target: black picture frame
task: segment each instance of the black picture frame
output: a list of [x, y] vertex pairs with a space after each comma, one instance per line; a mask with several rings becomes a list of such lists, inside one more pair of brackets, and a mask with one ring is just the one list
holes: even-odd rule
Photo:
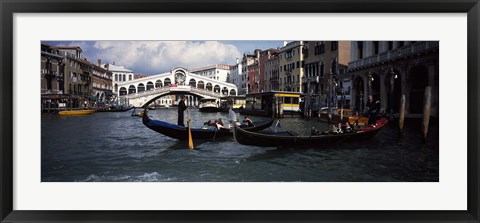
[[[0, 76], [1, 88], [1, 122], [0, 181], [0, 222], [168, 222], [335, 222], [369, 222], [378, 221], [415, 222], [479, 222], [479, 173], [478, 132], [479, 122], [478, 118], [479, 78], [479, 18], [480, 6], [478, 0], [415, 0], [405, 1], [387, 0], [383, 1], [375, 0], [304, 0], [300, 1], [288, 0], [262, 0], [258, 1], [248, 0], [232, 0], [228, 1], [214, 0], [144, 0], [140, 1], [130, 0], [91, 0], [87, 1], [47, 0], [0, 0], [2, 22], [0, 27], [1, 35], [0, 47], [1, 51], [0, 67], [2, 72]], [[464, 211], [23, 211], [13, 210], [13, 132], [13, 114], [13, 13], [81, 13], [79, 12], [100, 13], [156, 13], [160, 12], [191, 13], [237, 13], [273, 13], [277, 12], [292, 13], [367, 13], [467, 13], [468, 27], [468, 168], [468, 210]]]

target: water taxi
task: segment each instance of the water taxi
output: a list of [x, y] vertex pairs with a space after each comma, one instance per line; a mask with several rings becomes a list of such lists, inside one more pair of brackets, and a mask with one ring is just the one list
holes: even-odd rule
[[240, 111], [244, 109], [245, 107], [246, 98], [244, 95], [232, 96], [234, 95], [230, 96], [226, 96], [221, 98], [220, 101], [220, 110], [223, 112], [228, 112], [230, 108], [234, 111]]
[[274, 115], [278, 117], [289, 116], [301, 116], [300, 103], [300, 98], [303, 94], [299, 92], [273, 91], [269, 92], [253, 93], [246, 95], [246, 105], [244, 109], [239, 112], [242, 114], [265, 116], [271, 117]]
[[214, 99], [202, 98], [204, 99], [200, 99], [199, 111], [202, 112], [219, 112], [220, 110], [218, 102], [217, 104], [217, 99], [212, 98]]

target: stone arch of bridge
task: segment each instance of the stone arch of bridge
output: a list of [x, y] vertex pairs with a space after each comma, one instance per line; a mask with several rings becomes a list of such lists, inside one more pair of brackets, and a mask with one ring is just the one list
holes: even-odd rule
[[174, 91], [176, 92], [169, 91], [171, 92], [167, 92], [159, 94], [153, 98], [144, 103], [142, 106], [144, 108], [155, 101], [156, 100], [162, 97], [169, 95], [190, 95], [195, 96], [201, 99], [205, 97], [203, 95], [192, 92], [186, 91]]

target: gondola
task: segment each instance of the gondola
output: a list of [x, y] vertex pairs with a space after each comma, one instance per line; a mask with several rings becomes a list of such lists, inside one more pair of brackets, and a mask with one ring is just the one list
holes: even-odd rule
[[[143, 124], [147, 127], [157, 132], [175, 139], [184, 140], [188, 140], [188, 131], [186, 127], [181, 126], [165, 122], [158, 120], [153, 120], [148, 117], [148, 111], [144, 109], [144, 114], [142, 118]], [[214, 130], [199, 128], [191, 128], [192, 139], [212, 139], [224, 137], [229, 137], [233, 136], [233, 132], [229, 129]], [[258, 131], [262, 130], [271, 126], [273, 122], [273, 119], [269, 119], [271, 120], [255, 122], [255, 126], [249, 127], [244, 127], [249, 131]]]
[[296, 135], [291, 132], [279, 132], [270, 134], [253, 132], [234, 126], [234, 136], [237, 142], [241, 144], [258, 146], [263, 147], [272, 147], [295, 146], [310, 146], [318, 148], [322, 148], [323, 145], [329, 145], [350, 142], [356, 142], [371, 138], [388, 123], [388, 119], [382, 118], [377, 120], [376, 124], [367, 126], [355, 132], [351, 133], [330, 134], [324, 135], [300, 136]]
[[123, 108], [119, 108], [111, 107], [107, 109], [97, 109], [96, 113], [97, 112], [123, 112], [128, 111], [134, 108], [134, 106], [130, 106], [132, 107]]

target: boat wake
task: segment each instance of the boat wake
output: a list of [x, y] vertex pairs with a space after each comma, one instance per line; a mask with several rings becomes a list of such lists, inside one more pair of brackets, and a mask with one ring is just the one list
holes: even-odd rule
[[176, 179], [174, 178], [166, 177], [161, 175], [157, 172], [153, 172], [151, 173], [145, 173], [142, 175], [133, 176], [127, 175], [112, 176], [106, 175], [100, 175], [92, 174], [87, 177], [82, 181], [85, 182], [169, 182], [176, 181]]

